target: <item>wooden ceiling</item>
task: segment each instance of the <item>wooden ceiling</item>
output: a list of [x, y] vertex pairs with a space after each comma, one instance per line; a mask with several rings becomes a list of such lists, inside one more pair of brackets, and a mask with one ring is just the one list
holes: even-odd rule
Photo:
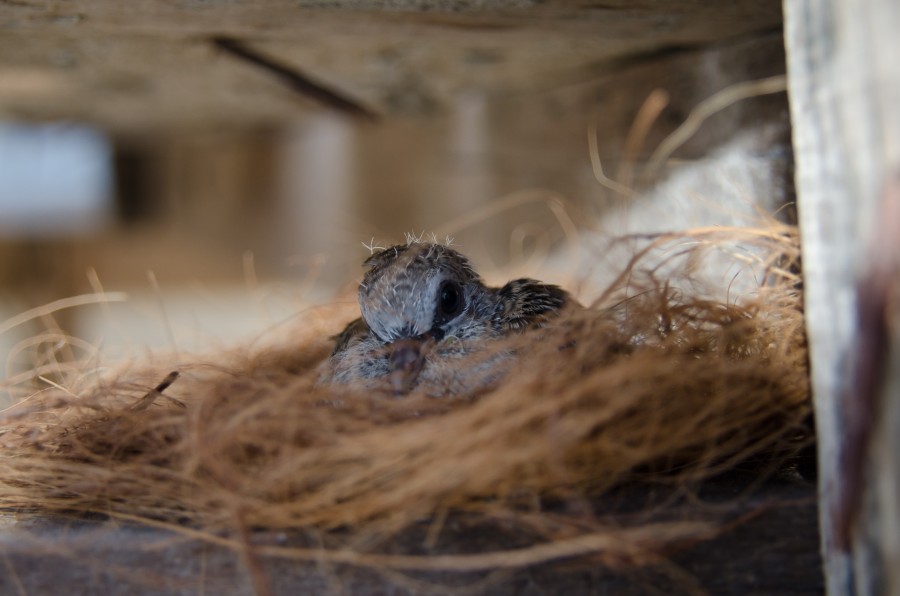
[[92, 122], [111, 131], [136, 133], [206, 127], [244, 128], [283, 125], [325, 108], [357, 116], [378, 118], [439, 113], [464, 91], [477, 89], [496, 98], [592, 81], [625, 64], [648, 56], [705, 46], [781, 28], [780, 1], [737, 0], [725, 3], [672, 0], [581, 2], [566, 0], [436, 0], [339, 0], [331, 1], [291, 0], [92, 0], [88, 1], [0, 0], [0, 118], [22, 120], [72, 120]]

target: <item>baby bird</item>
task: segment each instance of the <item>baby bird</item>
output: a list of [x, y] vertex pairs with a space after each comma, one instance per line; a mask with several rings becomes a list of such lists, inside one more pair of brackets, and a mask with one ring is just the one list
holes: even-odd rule
[[465, 256], [442, 244], [410, 242], [376, 252], [363, 263], [368, 268], [359, 287], [358, 298], [362, 317], [353, 321], [337, 336], [334, 351], [321, 372], [320, 382], [359, 383], [371, 387], [383, 385], [400, 396], [418, 388], [432, 395], [466, 392], [497, 380], [505, 372], [502, 363], [511, 360], [509, 351], [492, 353], [478, 362], [462, 361], [465, 357], [486, 347], [485, 343], [524, 329], [541, 325], [574, 301], [564, 289], [529, 279], [516, 279], [499, 288], [486, 287]]

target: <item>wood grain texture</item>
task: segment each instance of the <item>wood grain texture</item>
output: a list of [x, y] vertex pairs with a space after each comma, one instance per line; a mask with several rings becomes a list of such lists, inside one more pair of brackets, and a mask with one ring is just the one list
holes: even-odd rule
[[780, 28], [781, 17], [778, 0], [730, 2], [727, 12], [712, 4], [687, 1], [583, 4], [563, 0], [486, 2], [349, 1], [319, 2], [288, 0], [261, 2], [136, 0], [125, 5], [115, 0], [71, 2], [37, 1], [0, 3], [0, 117], [28, 119], [74, 119], [91, 121], [113, 130], [131, 132], [210, 126], [240, 128], [281, 125], [323, 110], [319, 103], [304, 96], [270, 70], [240, 59], [215, 46], [214, 40], [225, 38], [313, 81], [378, 113], [388, 115], [427, 115], [444, 110], [459, 93], [472, 89], [500, 95], [545, 89], [592, 80], [615, 65], [673, 49], [701, 47]]
[[[823, 543], [829, 594], [855, 594], [895, 593], [900, 588], [895, 570], [899, 559], [895, 543], [900, 527], [895, 526], [900, 495], [897, 491], [898, 460], [886, 433], [898, 413], [887, 387], [879, 381], [874, 399], [867, 400], [858, 378], [856, 353], [869, 340], [856, 323], [864, 318], [858, 298], [867, 289], [862, 285], [873, 264], [871, 257], [875, 242], [884, 244], [880, 250], [897, 250], [897, 239], [878, 238], [878, 216], [884, 192], [900, 165], [900, 120], [896, 108], [900, 94], [900, 73], [895, 64], [900, 51], [900, 5], [890, 0], [785, 1], [785, 32], [796, 169], [796, 184], [803, 245], [807, 323], [818, 429]], [[862, 505], [848, 551], [840, 548], [839, 522], [854, 501]], [[866, 453], [859, 475], [863, 484], [857, 488], [839, 462], [856, 448]], [[847, 421], [867, 416], [875, 422], [861, 432]], [[896, 354], [898, 345], [896, 335], [888, 352]]]
[[[156, 528], [131, 524], [52, 519], [26, 520], [8, 527], [0, 535], [4, 574], [0, 572], [0, 594], [54, 594], [64, 585], [68, 594], [81, 594], [194, 596], [198, 594], [251, 595], [258, 584], [267, 584], [272, 595], [356, 594], [363, 595], [465, 594], [500, 596], [550, 594], [582, 594], [636, 596], [651, 594], [692, 595], [696, 594], [790, 596], [819, 595], [823, 589], [817, 545], [815, 487], [803, 481], [769, 481], [748, 491], [747, 479], [728, 478], [714, 481], [686, 504], [669, 512], [673, 519], [726, 511], [736, 521], [711, 540], [678, 546], [641, 565], [607, 566], [590, 557], [571, 558], [495, 571], [391, 570], [333, 562], [259, 556], [255, 578], [239, 552]], [[410, 553], [420, 555], [490, 552], [527, 546], [529, 534], [505, 522], [490, 523], [453, 515], [445, 520], [435, 545], [427, 540], [432, 523], [429, 519], [393, 537], [381, 550], [387, 553]], [[299, 531], [257, 531], [252, 533], [252, 544], [291, 547], [346, 547], [346, 537]], [[673, 505], [673, 494], [656, 486], [629, 491], [592, 503], [598, 512], [634, 507], [636, 503], [655, 502]]]

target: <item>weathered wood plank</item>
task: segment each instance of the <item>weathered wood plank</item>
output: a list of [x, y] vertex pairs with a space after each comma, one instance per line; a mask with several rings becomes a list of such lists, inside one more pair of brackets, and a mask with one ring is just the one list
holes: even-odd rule
[[777, 0], [731, 2], [726, 12], [716, 5], [685, 1], [609, 2], [593, 5], [566, 1], [446, 2], [336, 0], [328, 3], [287, 0], [252, 2], [134, 0], [127, 7], [114, 0], [72, 3], [40, 1], [0, 3], [0, 117], [87, 120], [118, 131], [140, 132], [208, 126], [249, 128], [295, 121], [322, 109], [318, 102], [297, 92], [268, 70], [215, 47], [214, 40], [223, 35], [378, 114], [393, 115], [452, 107], [456, 96], [469, 88], [498, 94], [550, 88], [593, 79], [622, 61], [680, 48], [697, 47], [779, 29], [781, 17]]
[[[872, 242], [884, 242], [884, 249], [897, 251], [897, 238], [875, 238], [885, 226], [877, 226], [883, 192], [900, 165], [900, 74], [895, 61], [900, 53], [900, 4], [892, 0], [785, 0], [785, 32], [796, 166], [796, 181], [803, 246], [807, 320], [819, 442], [823, 545], [829, 594], [897, 593], [900, 586], [895, 570], [900, 559], [896, 547], [898, 505], [900, 501], [897, 484], [900, 461], [886, 431], [899, 416], [887, 385], [877, 386], [872, 404], [867, 404], [853, 370], [856, 354], [868, 339], [860, 333], [857, 283], [870, 272]], [[862, 471], [861, 513], [847, 553], [839, 547], [838, 512], [845, 509], [854, 488], [839, 461], [853, 447], [871, 448], [871, 456]], [[847, 445], [854, 430], [848, 423], [846, 405], [858, 410], [872, 406], [871, 416], [887, 404], [886, 416]], [[897, 354], [896, 336], [888, 353]]]
[[[268, 585], [272, 595], [305, 594], [487, 594], [500, 596], [524, 594], [583, 594], [637, 596], [648, 594], [786, 595], [820, 595], [823, 588], [818, 559], [814, 486], [800, 481], [771, 481], [758, 486], [748, 496], [746, 481], [728, 478], [715, 481], [683, 508], [669, 513], [675, 520], [725, 510], [737, 523], [727, 525], [717, 537], [694, 544], [686, 544], [663, 553], [658, 563], [611, 567], [593, 558], [565, 559], [491, 572], [463, 572], [446, 570], [410, 571], [381, 569], [330, 562], [259, 556], [257, 585]], [[0, 594], [51, 594], [65, 586], [68, 594], [83, 594], [192, 596], [200, 593], [237, 595], [254, 594], [254, 578], [239, 553], [222, 546], [190, 539], [159, 528], [78, 520], [31, 519], [0, 532], [0, 549], [4, 564], [0, 579]], [[432, 555], [517, 549], [528, 544], [527, 533], [500, 522], [496, 524], [451, 516], [444, 524], [436, 545], [427, 547], [430, 519], [393, 537], [384, 548], [386, 552]], [[253, 536], [254, 544], [288, 547], [321, 547], [321, 541], [342, 545], [343, 539], [299, 531], [259, 532]], [[594, 502], [598, 513], [644, 500], [673, 503], [669, 491], [644, 487], [633, 493]]]

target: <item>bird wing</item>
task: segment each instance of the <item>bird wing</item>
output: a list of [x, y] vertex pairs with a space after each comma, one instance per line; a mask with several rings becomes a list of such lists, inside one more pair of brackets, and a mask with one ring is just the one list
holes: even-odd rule
[[497, 291], [498, 301], [492, 317], [492, 324], [497, 331], [503, 331], [523, 329], [534, 324], [539, 324], [545, 321], [547, 317], [554, 314], [571, 301], [570, 295], [564, 290], [554, 285], [542, 283], [533, 279], [523, 278], [508, 282]]
[[335, 341], [335, 346], [332, 352], [332, 355], [342, 352], [354, 343], [365, 338], [370, 334], [370, 330], [365, 321], [361, 318], [357, 318], [349, 323], [340, 333], [330, 338]]

